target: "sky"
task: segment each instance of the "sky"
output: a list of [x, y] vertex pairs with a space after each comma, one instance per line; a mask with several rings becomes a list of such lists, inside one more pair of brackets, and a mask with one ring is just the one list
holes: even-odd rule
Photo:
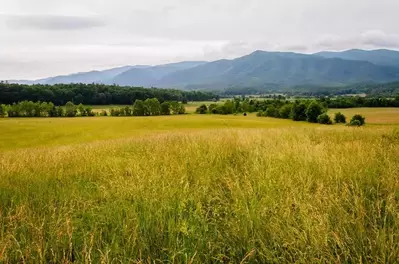
[[355, 48], [370, 49], [386, 48], [391, 49], [399, 49], [399, 31], [396, 18], [399, 7], [399, 0], [221, 0], [41, 0], [0, 0], [0, 79], [34, 79], [69, 73], [104, 69], [126, 65], [153, 65], [188, 60], [205, 60], [230, 59], [248, 54], [256, 50], [279, 51], [290, 51], [304, 53], [310, 53], [326, 50], [342, 50]]

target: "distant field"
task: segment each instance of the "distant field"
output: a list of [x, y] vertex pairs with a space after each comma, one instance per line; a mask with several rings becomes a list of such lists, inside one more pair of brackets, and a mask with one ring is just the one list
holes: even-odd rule
[[349, 109], [330, 109], [329, 112], [332, 116], [337, 112], [341, 112], [348, 117], [348, 121], [354, 114], [360, 114], [366, 117], [366, 123], [371, 124], [399, 124], [399, 108], [351, 108]]
[[246, 116], [193, 115], [148, 117], [32, 118], [0, 118], [0, 263], [396, 263], [399, 258], [399, 133], [395, 125], [380, 125], [385, 115], [393, 116], [388, 109], [350, 109], [341, 111], [349, 116], [354, 113], [364, 114], [369, 122], [376, 121], [376, 125], [357, 128], [340, 125], [326, 126], [273, 118], [259, 118], [254, 115]]
[[241, 115], [234, 116], [208, 115], [184, 115], [180, 116], [138, 117], [87, 117], [65, 118], [18, 118], [10, 119], [8, 118], [0, 119], [0, 149], [57, 145], [81, 143], [102, 140], [140, 136], [149, 134], [160, 133], [178, 132], [211, 129], [236, 128], [270, 128], [300, 126], [310, 126], [312, 125], [304, 122], [295, 123], [288, 120], [269, 118], [259, 118], [254, 115], [245, 117]]

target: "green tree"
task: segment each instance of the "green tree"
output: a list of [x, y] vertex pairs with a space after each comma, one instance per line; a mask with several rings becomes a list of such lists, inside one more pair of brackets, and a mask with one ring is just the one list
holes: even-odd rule
[[265, 112], [265, 115], [268, 117], [275, 117], [277, 109], [276, 108], [274, 105], [270, 105], [269, 108], [268, 106]]
[[144, 116], [145, 114], [145, 106], [143, 101], [141, 100], [136, 100], [133, 106], [133, 116]]
[[230, 101], [232, 100], [227, 100], [224, 104], [223, 114], [231, 114], [235, 113], [236, 110], [234, 102]]
[[186, 113], [186, 110], [184, 104], [181, 104], [180, 103], [179, 108], [178, 114], [181, 115]]
[[180, 104], [176, 101], [174, 101], [170, 103], [171, 108], [172, 112], [174, 115], [178, 115], [180, 111]]
[[85, 109], [85, 111], [87, 115], [88, 116], [93, 117], [91, 116], [95, 116], [95, 112], [93, 112], [91, 107], [87, 106]]
[[279, 111], [280, 118], [289, 119], [290, 117], [290, 116], [292, 109], [292, 104], [286, 104], [282, 106]]
[[305, 103], [301, 103], [297, 102], [293, 105], [291, 112], [291, 116], [292, 120], [297, 121], [304, 121], [307, 119], [306, 112], [307, 107]]
[[350, 125], [362, 126], [365, 125], [365, 117], [361, 116], [363, 115], [356, 114], [358, 115], [355, 115], [351, 118]]
[[0, 104], [0, 117], [5, 117], [6, 113], [6, 106], [4, 104]]
[[170, 115], [171, 113], [170, 104], [167, 102], [163, 102], [161, 105], [161, 115]]
[[335, 123], [346, 123], [346, 119], [345, 115], [344, 115], [340, 112], [336, 113], [335, 114], [334, 119]]
[[84, 106], [82, 106], [84, 105], [80, 103], [77, 107], [78, 112], [80, 116], [87, 116], [87, 114]]
[[317, 122], [321, 124], [328, 124], [328, 125], [332, 124], [332, 122], [330, 116], [326, 113], [324, 113], [320, 115], [317, 118]]
[[147, 105], [148, 109], [149, 115], [153, 116], [157, 116], [160, 115], [161, 111], [161, 105], [158, 99], [156, 98], [151, 98], [153, 99], [149, 99], [145, 100], [145, 104]]
[[132, 109], [128, 106], [127, 105], [124, 109], [124, 112], [125, 116], [132, 116]]
[[66, 103], [65, 108], [65, 116], [70, 117], [75, 117], [77, 113], [76, 106], [70, 101]]
[[307, 119], [306, 120], [311, 123], [317, 123], [318, 121], [318, 117], [323, 113], [323, 109], [320, 103], [316, 101], [312, 101], [308, 106], [306, 110], [306, 115]]
[[64, 110], [63, 107], [56, 107], [57, 115], [58, 117], [62, 117], [65, 116]]

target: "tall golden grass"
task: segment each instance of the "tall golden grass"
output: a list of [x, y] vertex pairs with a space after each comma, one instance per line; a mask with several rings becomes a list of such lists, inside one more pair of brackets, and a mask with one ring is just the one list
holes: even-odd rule
[[203, 263], [395, 263], [399, 257], [399, 132], [389, 129], [325, 127], [258, 129], [218, 129], [193, 132], [180, 132], [153, 135], [141, 138], [127, 138], [71, 145], [11, 150], [0, 153], [0, 263], [142, 263], [146, 262]]

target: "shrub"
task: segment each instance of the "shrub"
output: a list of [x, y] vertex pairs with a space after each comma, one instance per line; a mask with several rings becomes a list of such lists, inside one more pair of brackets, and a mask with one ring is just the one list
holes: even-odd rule
[[329, 125], [333, 123], [332, 122], [330, 116], [327, 114], [326, 113], [319, 115], [317, 118], [317, 122], [320, 124], [325, 124]]
[[100, 114], [100, 116], [108, 116], [108, 114], [106, 110], [102, 110]]
[[335, 112], [335, 116], [334, 119], [335, 123], [346, 123], [346, 119], [345, 115], [344, 115], [340, 112], [336, 113]]
[[352, 126], [358, 126], [358, 127], [362, 126], [360, 121], [358, 120], [352, 120], [349, 125]]
[[262, 112], [264, 111], [259, 111], [256, 116], [258, 117], [262, 117], [264, 113]]
[[[354, 115], [351, 120], [350, 123], [350, 125], [356, 125], [361, 126], [365, 125], [365, 117], [361, 116], [363, 115], [356, 114], [358, 115]], [[359, 122], [354, 122], [357, 121]]]
[[196, 109], [196, 113], [201, 114], [206, 114], [208, 110], [207, 106], [204, 104], [202, 105]]

